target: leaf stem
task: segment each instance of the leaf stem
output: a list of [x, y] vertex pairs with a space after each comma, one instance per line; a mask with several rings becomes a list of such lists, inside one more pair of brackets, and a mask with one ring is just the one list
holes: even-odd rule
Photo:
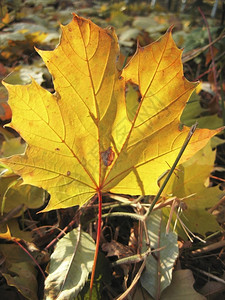
[[96, 267], [98, 255], [99, 249], [100, 240], [101, 230], [102, 211], [102, 194], [100, 190], [98, 190], [98, 222], [97, 229], [96, 246], [94, 260], [92, 270], [90, 285], [89, 298], [89, 300], [93, 299], [92, 298], [92, 292], [94, 279]]
[[177, 165], [190, 140], [196, 129], [198, 124], [197, 125], [197, 121], [190, 129], [190, 130], [182, 146], [182, 147], [179, 152], [176, 159], [173, 164], [161, 187], [160, 187], [159, 191], [151, 205], [149, 210], [148, 215], [151, 213], [161, 194], [169, 180]]
[[32, 255], [21, 243], [16, 240], [16, 238], [12, 238], [12, 241], [16, 243], [31, 259], [38, 268], [40, 271], [44, 279], [46, 279], [45, 273], [44, 272], [37, 261]]

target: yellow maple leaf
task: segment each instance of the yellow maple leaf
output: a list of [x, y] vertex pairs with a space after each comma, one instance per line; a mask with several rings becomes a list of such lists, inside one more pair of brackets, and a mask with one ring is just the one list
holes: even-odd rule
[[[60, 43], [54, 51], [45, 51], [37, 50], [43, 59], [53, 77], [55, 91], [54, 95], [39, 86], [35, 81], [25, 86], [5, 84], [9, 92], [9, 101], [13, 114], [10, 126], [19, 132], [28, 145], [25, 155], [16, 155], [3, 161], [24, 178], [24, 182], [46, 189], [52, 195], [47, 210], [69, 207], [75, 205], [82, 205], [98, 192], [115, 192], [130, 194], [155, 194], [158, 190], [157, 179], [174, 161], [189, 131], [187, 127], [179, 128], [179, 119], [186, 102], [197, 84], [184, 79], [181, 58], [182, 51], [177, 48], [172, 38], [170, 29], [160, 40], [144, 48], [138, 47], [137, 52], [122, 72], [117, 69], [117, 61], [119, 54], [118, 42], [113, 28], [103, 29], [88, 20], [74, 15], [72, 22], [66, 26], [62, 26], [62, 35]], [[182, 161], [187, 159], [204, 146], [210, 137], [216, 134], [216, 130], [199, 129], [195, 133], [183, 156]], [[125, 99], [125, 89], [128, 82], [138, 85], [141, 96], [134, 113], [131, 113], [133, 102]]]

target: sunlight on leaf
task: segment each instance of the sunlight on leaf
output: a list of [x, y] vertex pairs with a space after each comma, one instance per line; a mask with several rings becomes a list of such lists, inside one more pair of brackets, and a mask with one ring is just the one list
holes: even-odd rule
[[[62, 26], [62, 35], [60, 43], [54, 51], [37, 50], [43, 59], [53, 77], [55, 94], [51, 94], [34, 82], [25, 86], [5, 84], [9, 92], [9, 103], [14, 114], [10, 126], [19, 132], [28, 145], [25, 155], [18, 155], [2, 160], [23, 178], [24, 182], [46, 189], [52, 195], [47, 210], [85, 204], [97, 191], [131, 194], [156, 194], [158, 190], [157, 179], [174, 161], [189, 131], [188, 127], [179, 128], [181, 113], [196, 84], [184, 79], [181, 58], [182, 51], [176, 47], [170, 30], [159, 40], [144, 48], [138, 47], [137, 51], [122, 72], [118, 71], [116, 63], [119, 55], [118, 41], [113, 28], [102, 29], [90, 21], [74, 15], [73, 21], [66, 26]], [[207, 143], [209, 138], [219, 132], [200, 128], [195, 133], [182, 158], [184, 162]], [[125, 101], [125, 88], [128, 81], [137, 85], [141, 96], [135, 114], [130, 113], [133, 108], [133, 101]]]

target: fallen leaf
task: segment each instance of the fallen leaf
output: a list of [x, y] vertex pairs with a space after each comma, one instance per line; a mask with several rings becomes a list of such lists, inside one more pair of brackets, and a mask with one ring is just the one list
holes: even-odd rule
[[18, 246], [13, 244], [0, 244], [0, 250], [1, 258], [4, 259], [4, 263], [1, 267], [1, 273], [6, 280], [8, 285], [13, 286], [18, 289], [18, 290], [26, 299], [31, 300], [38, 300], [37, 293], [38, 289], [36, 275], [37, 277], [37, 272], [30, 257]]
[[[223, 282], [211, 281], [207, 281], [207, 283], [200, 289], [201, 295], [202, 293], [205, 297], [209, 298], [211, 296], [216, 298], [213, 299], [223, 299], [224, 297], [224, 293], [225, 287]], [[223, 277], [224, 279], [224, 276]]]
[[218, 114], [215, 114], [211, 115], [209, 110], [207, 109], [202, 108], [200, 102], [200, 96], [198, 95], [194, 92], [187, 103], [181, 116], [181, 121], [184, 125], [189, 126], [190, 126], [196, 122], [198, 123], [198, 128], [202, 128], [215, 129], [223, 126], [223, 122], [222, 118], [218, 117]]
[[132, 295], [132, 299], [135, 300], [154, 300], [141, 285], [139, 282], [136, 286], [136, 288], [134, 294]]
[[[35, 81], [25, 86], [4, 84], [9, 92], [9, 103], [14, 114], [10, 126], [19, 132], [28, 145], [25, 155], [18, 155], [2, 160], [24, 178], [24, 182], [46, 189], [52, 195], [47, 210], [85, 204], [96, 192], [109, 192], [131, 194], [154, 194], [158, 192], [157, 179], [174, 161], [189, 131], [188, 127], [179, 128], [179, 119], [186, 102], [197, 84], [184, 79], [181, 58], [182, 51], [175, 46], [170, 29], [159, 41], [143, 48], [138, 46], [137, 52], [121, 73], [115, 64], [119, 53], [117, 38], [112, 28], [102, 29], [88, 20], [74, 15], [73, 21], [66, 26], [62, 26], [62, 35], [60, 43], [54, 51], [44, 51], [38, 50], [54, 79], [55, 94], [50, 93], [38, 85]], [[218, 130], [199, 129], [195, 133], [182, 158], [184, 162], [207, 143], [210, 137], [216, 134]], [[142, 97], [138, 103], [138, 107], [132, 121], [127, 117], [131, 105], [125, 101], [125, 86], [128, 81], [138, 85]], [[110, 149], [115, 153], [110, 162], [105, 164], [101, 154]]]
[[22, 142], [20, 137], [15, 137], [17, 138], [6, 139], [8, 140], [3, 141], [2, 146], [0, 152], [0, 156], [3, 157], [8, 157], [12, 155], [19, 154], [21, 154], [25, 152], [26, 144]]
[[78, 230], [74, 229], [63, 237], [58, 243], [50, 259], [49, 274], [45, 282], [45, 299], [56, 299], [60, 300], [69, 299], [74, 299], [83, 288], [88, 278], [88, 276], [92, 269], [95, 250], [95, 243], [91, 236], [84, 232], [81, 232], [80, 240], [78, 240]]
[[113, 256], [117, 256], [119, 258], [127, 257], [135, 254], [134, 253], [131, 247], [124, 245], [114, 240], [110, 241], [112, 242], [103, 243], [101, 247], [103, 251], [107, 252], [107, 257]]
[[2, 121], [6, 121], [11, 119], [12, 115], [11, 110], [7, 102], [0, 102], [0, 118]]
[[[152, 252], [154, 249], [154, 253], [148, 256], [146, 262], [146, 268], [141, 277], [141, 284], [154, 299], [161, 299], [160, 296], [162, 292], [170, 283], [172, 279], [172, 273], [173, 267], [179, 253], [178, 249], [177, 240], [177, 235], [172, 232], [166, 235], [166, 220], [163, 214], [163, 210], [159, 210], [153, 212], [147, 219], [146, 224], [150, 241], [150, 245]], [[146, 246], [144, 247], [146, 251]]]
[[[175, 174], [171, 177], [171, 181], [166, 190], [168, 194], [171, 194], [179, 198], [183, 198], [193, 194], [193, 196], [182, 201], [186, 202], [187, 209], [184, 210], [180, 216], [185, 225], [193, 232], [200, 234], [204, 236], [208, 231], [212, 232], [221, 230], [221, 228], [217, 222], [215, 216], [211, 215], [207, 210], [216, 204], [223, 193], [218, 186], [212, 187], [208, 187], [204, 184], [212, 171], [215, 159], [215, 151], [212, 151], [210, 143], [208, 144], [196, 154], [188, 161], [179, 166]], [[181, 225], [178, 221], [177, 226], [178, 234], [186, 239], [186, 235], [183, 230]], [[177, 219], [175, 215], [173, 219]]]
[[187, 300], [191, 299], [194, 300], [202, 300], [206, 299], [205, 297], [198, 293], [197, 293], [193, 287], [193, 285], [195, 281], [193, 276], [191, 270], [187, 269], [183, 270], [178, 270], [173, 273], [173, 278], [170, 286], [165, 289], [160, 299], [163, 300], [167, 300], [171, 299], [178, 300], [182, 299]]
[[[7, 174], [1, 177], [0, 178], [0, 209], [1, 213], [7, 213], [9, 212], [21, 204], [25, 204], [25, 208], [38, 208], [42, 206], [44, 202], [45, 198], [45, 193], [43, 190], [31, 185], [23, 185], [22, 180], [18, 175], [11, 173], [12, 174]], [[23, 210], [18, 212], [17, 216], [22, 214]]]
[[12, 115], [11, 110], [7, 102], [7, 92], [5, 88], [6, 87], [1, 86], [1, 83], [0, 86], [0, 118], [4, 123], [4, 121], [11, 120]]
[[21, 243], [24, 241], [28, 242], [32, 242], [32, 235], [31, 231], [29, 231], [21, 230], [20, 225], [18, 222], [18, 220], [14, 218], [14, 219], [9, 220], [7, 221], [7, 225], [3, 224], [0, 224], [0, 237], [1, 239], [5, 239], [10, 241], [14, 241], [16, 240]]

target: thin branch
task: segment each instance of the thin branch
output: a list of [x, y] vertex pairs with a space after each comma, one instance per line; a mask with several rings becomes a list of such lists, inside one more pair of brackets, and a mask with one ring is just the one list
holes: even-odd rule
[[44, 272], [37, 261], [25, 247], [14, 238], [11, 240], [16, 243], [31, 259], [38, 268], [43, 276], [44, 279], [46, 279], [45, 273]]
[[221, 241], [211, 244], [199, 249], [195, 250], [191, 252], [193, 255], [197, 255], [211, 251], [212, 251], [219, 248], [225, 247], [225, 240], [221, 240]]
[[212, 43], [211, 33], [210, 31], [208, 22], [203, 12], [199, 6], [198, 9], [205, 23], [208, 33], [208, 37], [210, 46], [209, 46], [212, 62], [212, 69], [214, 82], [216, 98], [217, 98], [217, 103], [219, 100], [218, 90], [217, 83], [217, 75], [214, 56], [213, 52]]
[[171, 168], [162, 185], [159, 190], [159, 191], [151, 205], [150, 209], [149, 210], [149, 214], [150, 214], [161, 195], [161, 194], [169, 180], [175, 169], [186, 148], [189, 142], [197, 127], [197, 123], [195, 123], [190, 129], [190, 130], [179, 152], [176, 159]]
[[115, 299], [118, 300], [122, 300], [126, 298], [135, 286], [140, 278], [142, 273], [144, 269], [146, 264], [146, 259], [148, 258], [145, 258], [135, 277], [128, 289], [121, 295], [117, 298]]
[[222, 204], [225, 200], [225, 196], [223, 196], [221, 200], [220, 198], [220, 202], [219, 200], [218, 203], [207, 211], [210, 213], [211, 213], [216, 209], [217, 209], [218, 206]]
[[132, 255], [124, 258], [119, 259], [111, 264], [112, 268], [113, 267], [123, 264], [132, 264], [137, 263], [144, 260], [144, 259], [148, 257], [151, 253], [158, 252], [165, 249], [166, 246], [163, 246], [163, 247], [152, 250], [149, 247], [144, 253]]
[[206, 276], [213, 279], [218, 282], [225, 284], [225, 280], [224, 280], [221, 278], [212, 274], [202, 270], [194, 267], [192, 266], [190, 266], [190, 268], [200, 273], [201, 273]]
[[139, 221], [144, 221], [145, 219], [146, 218], [142, 215], [141, 215], [134, 213], [118, 212], [113, 212], [111, 213], [107, 213], [102, 215], [102, 218], [111, 217], [127, 217], [135, 219]]
[[200, 54], [206, 50], [211, 46], [222, 39], [225, 38], [225, 34], [223, 33], [213, 41], [207, 45], [200, 48], [189, 51], [183, 54], [182, 59], [182, 63], [185, 63], [191, 60], [196, 57]]

